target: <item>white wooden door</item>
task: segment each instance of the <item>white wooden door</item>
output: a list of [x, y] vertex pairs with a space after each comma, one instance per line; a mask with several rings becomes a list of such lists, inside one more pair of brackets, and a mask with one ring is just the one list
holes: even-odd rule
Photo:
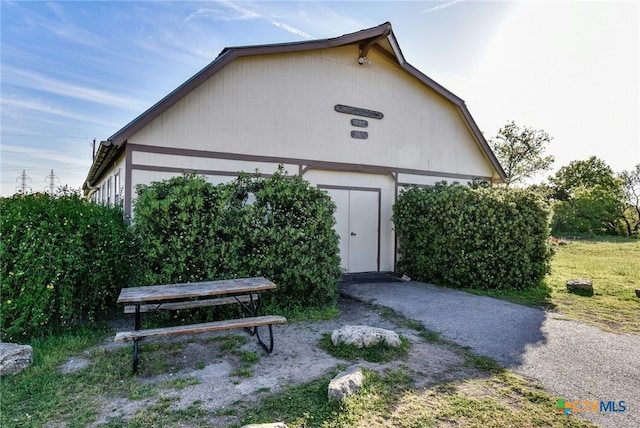
[[336, 221], [335, 229], [341, 239], [339, 245], [341, 261], [341, 267], [349, 273], [378, 271], [379, 221], [379, 191], [375, 190], [326, 189], [337, 207], [335, 215]]

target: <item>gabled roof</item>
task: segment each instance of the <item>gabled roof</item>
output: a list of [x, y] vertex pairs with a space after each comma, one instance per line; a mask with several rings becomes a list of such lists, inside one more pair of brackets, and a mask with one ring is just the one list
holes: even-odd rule
[[224, 48], [216, 59], [154, 105], [100, 144], [98, 151], [84, 185], [85, 189], [91, 186], [107, 166], [109, 160], [114, 158], [129, 138], [218, 72], [239, 57], [316, 50], [355, 44], [359, 44], [362, 58], [372, 48], [397, 64], [424, 84], [455, 105], [460, 111], [481, 148], [504, 182], [506, 175], [467, 108], [464, 101], [405, 61], [392, 29], [391, 23], [386, 22], [378, 26], [333, 38], [285, 43]]

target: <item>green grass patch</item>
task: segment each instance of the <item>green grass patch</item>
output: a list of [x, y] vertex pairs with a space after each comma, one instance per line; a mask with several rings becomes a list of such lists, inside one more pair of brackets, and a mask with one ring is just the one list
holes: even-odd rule
[[[0, 415], [0, 427], [27, 427], [60, 426], [80, 427], [94, 423], [105, 402], [120, 397], [132, 400], [151, 400], [151, 407], [166, 415], [172, 415], [173, 411], [164, 408], [160, 392], [170, 390], [180, 390], [200, 382], [194, 378], [178, 378], [156, 384], [148, 384], [145, 379], [156, 374], [165, 373], [172, 353], [180, 352], [181, 346], [174, 344], [140, 344], [142, 362], [138, 376], [133, 376], [131, 370], [131, 350], [130, 346], [107, 349], [99, 348], [89, 352], [84, 351], [110, 339], [113, 333], [105, 330], [82, 328], [40, 340], [35, 340], [30, 343], [34, 350], [34, 364], [16, 375], [0, 378], [2, 394], [2, 411]], [[78, 354], [90, 361], [87, 366], [71, 373], [61, 374], [60, 367], [71, 358], [78, 358]], [[155, 426], [137, 414], [128, 425], [118, 418], [111, 420], [107, 426]], [[176, 421], [191, 414], [200, 414], [199, 409], [193, 408], [174, 417]], [[144, 413], [152, 412], [145, 408]], [[149, 420], [159, 420], [155, 417]]]
[[416, 331], [425, 343], [448, 344], [449, 342], [441, 338], [440, 334], [427, 329], [418, 321], [408, 319], [389, 308], [380, 306], [376, 306], [376, 309], [380, 312], [382, 317], [400, 327], [408, 328]]
[[399, 347], [395, 347], [389, 346], [385, 341], [373, 346], [366, 348], [359, 348], [355, 346], [346, 344], [342, 342], [334, 346], [331, 339], [331, 334], [327, 333], [323, 335], [318, 344], [319, 347], [327, 352], [334, 357], [346, 360], [355, 360], [362, 359], [371, 362], [379, 363], [386, 362], [398, 359], [402, 359], [407, 357], [410, 344], [406, 338], [400, 336], [401, 344]]
[[[468, 289], [463, 290], [476, 294], [498, 298], [520, 304], [548, 309], [570, 318], [589, 323], [609, 332], [640, 334], [640, 324], [637, 317], [640, 312], [640, 300], [635, 294], [635, 289], [640, 289], [640, 240], [617, 237], [607, 237], [606, 239], [570, 241], [568, 245], [557, 246], [552, 261], [552, 271], [546, 278], [545, 283], [539, 287], [522, 290], [490, 290]], [[569, 292], [566, 287], [566, 281], [574, 278], [587, 278], [593, 281], [594, 294]]]
[[221, 346], [221, 351], [225, 352], [228, 351], [237, 350], [241, 346], [247, 343], [248, 339], [245, 336], [231, 335], [224, 336], [218, 337], [212, 340], [225, 342]]
[[545, 282], [536, 287], [525, 288], [521, 290], [499, 289], [495, 290], [466, 288], [461, 290], [473, 294], [486, 296], [496, 298], [518, 304], [545, 309], [555, 309], [555, 304], [552, 299], [552, 290]]
[[208, 412], [200, 407], [199, 402], [185, 409], [173, 409], [172, 404], [180, 398], [175, 397], [162, 397], [153, 404], [138, 412], [133, 417], [126, 421], [121, 417], [112, 418], [104, 427], [113, 428], [119, 428], [124, 427], [137, 428], [174, 427], [197, 426], [208, 426]]
[[[640, 300], [635, 294], [635, 289], [640, 289], [640, 240], [623, 240], [619, 239], [614, 242], [598, 241], [573, 241], [568, 245], [557, 247], [552, 266], [552, 272], [546, 281], [552, 291], [552, 300], [558, 312], [570, 318], [593, 324], [604, 330], [619, 333], [629, 333], [640, 334], [640, 324], [637, 317], [640, 312]], [[566, 281], [573, 278], [587, 278], [593, 281], [594, 295], [584, 296], [569, 292], [566, 287]]]
[[244, 418], [236, 427], [251, 423], [266, 423], [283, 420], [289, 428], [315, 427], [332, 428], [405, 426], [410, 427], [450, 426], [468, 427], [489, 426], [556, 426], [582, 428], [595, 426], [572, 416], [565, 416], [556, 412], [557, 398], [546, 393], [541, 387], [507, 371], [465, 380], [444, 383], [422, 390], [413, 387], [412, 374], [403, 368], [377, 373], [364, 368], [365, 381], [362, 389], [342, 402], [329, 401], [327, 395], [328, 383], [337, 371], [307, 384], [292, 387], [264, 399], [259, 407], [242, 409]]
[[239, 359], [241, 366], [231, 372], [231, 376], [235, 376], [249, 378], [253, 376], [252, 369], [253, 365], [259, 362], [260, 357], [256, 352], [240, 349], [240, 347], [248, 342], [247, 337], [232, 335], [222, 337], [224, 342], [221, 346], [222, 355], [233, 355]]
[[286, 421], [287, 427], [321, 426], [321, 424], [339, 412], [341, 405], [336, 402], [329, 402], [327, 394], [327, 388], [330, 381], [337, 371], [305, 384], [290, 387], [280, 393], [264, 398], [260, 406], [243, 409], [243, 422], [234, 426], [238, 427], [253, 423], [269, 423], [275, 421]]
[[230, 375], [239, 377], [250, 378], [254, 375], [250, 367], [241, 367], [239, 368], [234, 370], [230, 372]]
[[335, 303], [319, 308], [314, 308], [296, 307], [287, 309], [283, 309], [275, 307], [265, 306], [261, 311], [261, 313], [268, 314], [275, 314], [284, 316], [289, 322], [304, 321], [318, 321], [334, 319], [340, 317], [340, 311]]
[[167, 380], [160, 383], [159, 387], [163, 389], [171, 389], [180, 391], [188, 387], [198, 385], [202, 382], [200, 380], [194, 377], [178, 377], [178, 378]]
[[477, 370], [489, 373], [502, 373], [506, 370], [496, 362], [496, 361], [489, 357], [477, 355], [471, 352], [471, 350], [465, 348], [461, 348], [457, 350], [458, 354], [464, 357], [464, 361], [463, 365], [467, 367], [473, 368]]

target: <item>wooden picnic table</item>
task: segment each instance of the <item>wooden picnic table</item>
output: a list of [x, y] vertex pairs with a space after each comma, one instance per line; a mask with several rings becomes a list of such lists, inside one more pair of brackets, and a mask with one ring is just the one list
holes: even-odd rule
[[[246, 278], [189, 283], [123, 288], [116, 302], [125, 304], [124, 313], [135, 313], [134, 331], [120, 332], [116, 334], [115, 341], [133, 341], [133, 371], [137, 372], [138, 360], [138, 342], [145, 338], [190, 334], [239, 328], [252, 328], [261, 346], [268, 352], [273, 351], [273, 338], [272, 325], [286, 322], [286, 318], [279, 316], [259, 316], [261, 292], [276, 288], [273, 282], [263, 277]], [[145, 330], [141, 329], [141, 313], [163, 310], [172, 310], [197, 308], [229, 304], [240, 304], [242, 318], [236, 319]], [[258, 331], [258, 326], [269, 326], [269, 346], [261, 340]]]
[[248, 293], [258, 293], [267, 290], [276, 288], [275, 284], [269, 280], [263, 277], [254, 277], [252, 278], [245, 278], [215, 281], [147, 286], [139, 287], [123, 288], [118, 298], [118, 303], [140, 304], [144, 302], [152, 302], [201, 297], [211, 297], [229, 294]]

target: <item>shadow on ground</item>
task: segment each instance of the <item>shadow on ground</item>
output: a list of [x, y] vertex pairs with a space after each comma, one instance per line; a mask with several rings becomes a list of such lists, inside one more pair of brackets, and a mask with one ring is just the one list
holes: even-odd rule
[[464, 346], [468, 346], [477, 354], [493, 358], [506, 368], [513, 368], [521, 365], [528, 346], [544, 343], [546, 339], [541, 329], [546, 317], [545, 311], [488, 297], [476, 295], [423, 283], [401, 281], [387, 273], [347, 274], [339, 286], [341, 295], [361, 301], [387, 307], [410, 319], [418, 321], [426, 328], [440, 334], [443, 338]]

